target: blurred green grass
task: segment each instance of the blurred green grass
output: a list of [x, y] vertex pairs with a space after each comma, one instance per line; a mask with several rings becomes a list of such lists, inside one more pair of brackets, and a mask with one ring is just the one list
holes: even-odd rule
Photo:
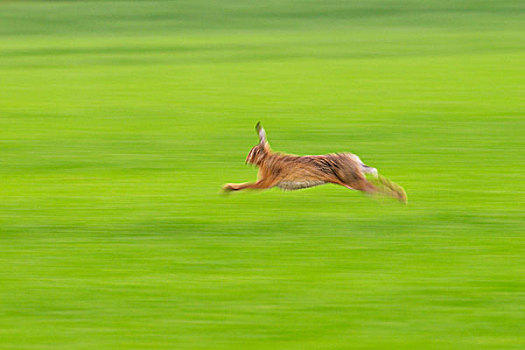
[[[266, 349], [345, 348], [366, 349], [521, 349], [525, 347], [524, 130], [524, 4], [513, 1], [251, 1], [88, 1], [0, 2], [0, 349]], [[218, 196], [222, 183], [254, 180], [256, 171], [244, 165], [244, 158], [256, 139], [254, 125], [260, 119], [266, 127], [271, 145], [277, 150], [305, 155], [349, 150], [407, 189], [410, 200], [406, 208], [389, 201], [376, 201], [333, 185], [292, 192], [271, 191]]]

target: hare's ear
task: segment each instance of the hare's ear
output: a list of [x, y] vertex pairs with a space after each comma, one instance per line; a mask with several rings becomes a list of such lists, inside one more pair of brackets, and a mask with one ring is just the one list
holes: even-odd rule
[[259, 121], [256, 125], [256, 129], [258, 133], [259, 137], [260, 143], [263, 143], [267, 142], [266, 137], [266, 133], [263, 127], [262, 127], [260, 122]]

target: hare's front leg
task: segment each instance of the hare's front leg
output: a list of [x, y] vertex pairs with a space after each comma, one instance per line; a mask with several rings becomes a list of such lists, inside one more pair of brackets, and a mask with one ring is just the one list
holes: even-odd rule
[[272, 184], [266, 181], [258, 181], [254, 183], [228, 184], [227, 184], [223, 186], [223, 190], [228, 192], [232, 191], [236, 191], [246, 189], [266, 189], [274, 186]]

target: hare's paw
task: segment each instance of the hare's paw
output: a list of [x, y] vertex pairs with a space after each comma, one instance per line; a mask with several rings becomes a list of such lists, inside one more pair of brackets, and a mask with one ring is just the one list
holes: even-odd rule
[[398, 200], [402, 203], [406, 205], [408, 200], [407, 199], [407, 195], [405, 191], [402, 187], [398, 186], [397, 192]]
[[222, 190], [223, 192], [228, 193], [232, 191], [238, 190], [237, 189], [235, 185], [235, 184], [228, 183], [228, 184], [223, 185]]

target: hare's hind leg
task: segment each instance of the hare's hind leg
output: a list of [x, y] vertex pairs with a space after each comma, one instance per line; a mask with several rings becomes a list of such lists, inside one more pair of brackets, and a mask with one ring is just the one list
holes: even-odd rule
[[375, 185], [364, 179], [363, 179], [356, 181], [349, 184], [343, 184], [343, 186], [347, 187], [347, 188], [361, 191], [371, 195], [376, 194], [379, 192], [379, 191]]
[[401, 202], [405, 204], [407, 203], [407, 196], [405, 190], [400, 186], [392, 182], [385, 177], [384, 176], [380, 176], [375, 180], [377, 180], [378, 186], [382, 188], [385, 193], [386, 194], [392, 197], [396, 198]]
[[349, 188], [359, 190], [371, 195], [375, 195], [379, 194], [389, 196], [397, 199], [402, 203], [407, 204], [407, 197], [405, 191], [399, 186], [395, 185], [384, 178], [381, 178], [382, 181], [378, 187], [373, 184], [365, 179], [354, 182], [349, 185]]

